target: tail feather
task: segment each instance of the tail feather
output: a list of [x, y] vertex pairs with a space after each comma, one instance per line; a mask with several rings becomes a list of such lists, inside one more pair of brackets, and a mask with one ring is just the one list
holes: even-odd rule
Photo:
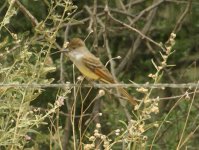
[[128, 99], [130, 103], [134, 106], [138, 104], [136, 100], [135, 101], [135, 97], [134, 99], [124, 88], [119, 87], [118, 89], [121, 94]]
[[[122, 96], [126, 97], [133, 106], [137, 105], [138, 104], [136, 100], [134, 100], [136, 99], [132, 97], [125, 89], [121, 87], [117, 87], [118, 91], [120, 92]], [[106, 80], [100, 79], [101, 81], [108, 84], [113, 83], [118, 83], [116, 81], [110, 82]]]

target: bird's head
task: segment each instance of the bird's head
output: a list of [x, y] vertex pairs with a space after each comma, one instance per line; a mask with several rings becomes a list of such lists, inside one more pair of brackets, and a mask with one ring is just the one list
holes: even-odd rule
[[85, 45], [84, 41], [79, 38], [74, 38], [72, 39], [71, 39], [67, 47], [67, 48], [69, 52], [79, 48], [82, 47], [86, 46]]

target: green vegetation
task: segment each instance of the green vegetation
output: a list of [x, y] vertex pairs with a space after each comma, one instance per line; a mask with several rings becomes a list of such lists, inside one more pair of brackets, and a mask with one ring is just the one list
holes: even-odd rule
[[[58, 150], [77, 149], [92, 150], [97, 149], [116, 150], [171, 149], [197, 149], [199, 145], [197, 136], [199, 125], [198, 112], [199, 102], [198, 91], [199, 71], [199, 29], [199, 2], [195, 0], [124, 0], [106, 1], [89, 0], [85, 1], [55, 0], [0, 0], [0, 150], [30, 149], [39, 150]], [[72, 37], [78, 37], [84, 40], [88, 48], [94, 55], [98, 56], [120, 83], [130, 84], [127, 91], [138, 99], [139, 105], [134, 108], [128, 103], [121, 106], [124, 102], [113, 87], [106, 88], [92, 81], [84, 79], [81, 74], [68, 58], [58, 51], [63, 50]], [[165, 83], [169, 85], [160, 85], [155, 89], [151, 84]], [[193, 83], [188, 86], [181, 83]]]

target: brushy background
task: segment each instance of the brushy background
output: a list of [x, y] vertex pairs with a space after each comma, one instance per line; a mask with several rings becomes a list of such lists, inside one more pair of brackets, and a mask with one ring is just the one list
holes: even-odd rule
[[[198, 149], [199, 145], [198, 138], [199, 119], [198, 115], [199, 103], [198, 93], [199, 69], [198, 65], [199, 59], [199, 0], [106, 0], [102, 1], [92, 0], [83, 1], [77, 0], [0, 0], [0, 150], [15, 150], [19, 149], [32, 150], [56, 150], [79, 149], [90, 150], [95, 149], [118, 150], [169, 149]], [[132, 86], [128, 88], [129, 93], [137, 98], [140, 104], [134, 108], [121, 100], [114, 88], [92, 87], [89, 81], [82, 78], [79, 72], [68, 58], [57, 52], [63, 49], [67, 42], [74, 37], [82, 38], [91, 52], [100, 58], [105, 65], [108, 61], [107, 69], [122, 83], [130, 84], [134, 83], [141, 84], [147, 83], [154, 84], [161, 83], [176, 84], [176, 88], [166, 87], [156, 88], [140, 86], [136, 88]], [[190, 87], [184, 88], [178, 84], [191, 82]], [[90, 86], [85, 88], [85, 84]]]

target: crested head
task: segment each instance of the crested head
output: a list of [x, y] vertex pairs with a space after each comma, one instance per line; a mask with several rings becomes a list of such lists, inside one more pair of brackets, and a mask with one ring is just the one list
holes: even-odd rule
[[71, 39], [67, 47], [68, 47], [69, 51], [74, 49], [78, 49], [77, 48], [85, 46], [85, 45], [84, 41], [79, 38], [75, 38]]

